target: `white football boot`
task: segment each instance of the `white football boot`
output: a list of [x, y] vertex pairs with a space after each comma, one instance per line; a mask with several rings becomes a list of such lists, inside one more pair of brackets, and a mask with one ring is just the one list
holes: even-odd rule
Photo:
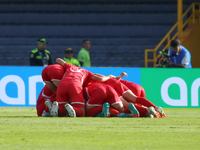
[[147, 112], [147, 116], [150, 118], [154, 118], [154, 116], [152, 114], [148, 113]]
[[51, 112], [52, 106], [52, 102], [50, 100], [46, 100], [45, 103], [46, 107], [47, 106], [49, 110], [49, 112]]
[[165, 117], [165, 114], [162, 108], [163, 107], [157, 107], [157, 105], [155, 109], [159, 114], [160, 112], [160, 117], [163, 118]]
[[66, 109], [68, 113], [69, 117], [76, 117], [76, 113], [72, 106], [70, 104], [66, 103], [65, 106]]
[[160, 118], [160, 114], [157, 112], [156, 111], [154, 108], [155, 107], [149, 107], [148, 109], [148, 113], [152, 114], [155, 118]]
[[58, 103], [57, 101], [54, 101], [50, 112], [53, 118], [54, 117], [58, 117], [58, 106], [59, 108]]
[[48, 113], [44, 110], [41, 116], [44, 117], [52, 117], [50, 113]]

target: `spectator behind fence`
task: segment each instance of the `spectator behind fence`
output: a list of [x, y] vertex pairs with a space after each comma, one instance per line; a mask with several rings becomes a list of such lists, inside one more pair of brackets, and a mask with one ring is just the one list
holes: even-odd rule
[[33, 49], [30, 54], [30, 65], [33, 66], [42, 66], [46, 67], [48, 65], [52, 64], [51, 55], [49, 51], [44, 48], [46, 48], [46, 44], [48, 43], [45, 38], [42, 38], [37, 41], [38, 48]]
[[78, 54], [78, 60], [81, 66], [84, 67], [91, 67], [90, 56], [89, 50], [91, 46], [90, 41], [88, 40], [84, 40], [82, 43], [82, 47]]
[[170, 58], [168, 54], [169, 49], [168, 51], [168, 49], [164, 49], [158, 53], [162, 54], [161, 55], [157, 60], [156, 63], [156, 67], [160, 68], [164, 68], [169, 67]]
[[81, 66], [78, 60], [74, 58], [73, 57], [73, 52], [72, 48], [67, 48], [65, 51], [65, 57], [62, 59], [69, 64], [78, 66], [79, 68]]
[[174, 67], [177, 68], [192, 68], [191, 63], [191, 55], [189, 51], [184, 47], [180, 45], [180, 41], [176, 39], [175, 39], [171, 41], [170, 45], [171, 47], [169, 51], [170, 60], [169, 67], [170, 65], [173, 69]]

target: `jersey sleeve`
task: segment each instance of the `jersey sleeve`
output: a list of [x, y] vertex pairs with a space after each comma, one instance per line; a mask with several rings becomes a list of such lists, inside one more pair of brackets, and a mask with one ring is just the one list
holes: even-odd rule
[[89, 83], [91, 83], [91, 79], [93, 75], [94, 77], [94, 74], [93, 73], [89, 71], [84, 69], [85, 73], [86, 77], [87, 76], [83, 84], [83, 88], [84, 87], [88, 86]]
[[66, 63], [64, 65], [64, 71], [65, 71], [73, 65]]
[[88, 76], [90, 79], [90, 81], [93, 75], [94, 77], [94, 73], [93, 73], [89, 71], [88, 72]]

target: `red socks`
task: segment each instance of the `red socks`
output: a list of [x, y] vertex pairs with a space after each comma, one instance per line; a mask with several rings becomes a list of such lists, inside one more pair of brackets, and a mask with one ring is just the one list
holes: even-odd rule
[[[91, 117], [95, 116], [100, 113], [102, 112], [102, 107], [104, 106], [97, 106], [99, 107], [95, 107], [90, 109], [86, 112], [86, 117]], [[111, 115], [112, 116], [116, 117], [118, 113], [119, 114], [121, 113], [115, 109], [111, 108], [109, 108], [109, 111]]]
[[74, 111], [75, 110], [77, 118], [78, 117], [84, 117], [84, 115], [81, 109], [76, 107], [73, 107]]
[[117, 110], [113, 108], [109, 108], [109, 113], [110, 111], [111, 116], [116, 117], [118, 116], [116, 115], [121, 113]]
[[134, 105], [139, 112], [140, 114], [144, 114], [148, 113], [147, 107], [146, 109], [145, 107], [135, 104]]
[[102, 107], [104, 106], [97, 106], [99, 107], [95, 107], [90, 109], [86, 112], [86, 117], [91, 117], [95, 116], [99, 113], [102, 112]]
[[129, 109], [129, 107], [127, 107], [124, 111], [124, 113], [129, 113], [130, 114], [131, 113]]
[[[148, 111], [145, 107], [135, 104], [134, 105], [140, 114], [144, 114], [148, 113]], [[128, 107], [124, 110], [124, 113], [131, 113]]]
[[139, 104], [143, 105], [144, 106], [149, 107], [153, 106], [155, 109], [156, 106], [151, 102], [145, 98], [141, 97], [137, 97], [136, 99], [136, 103]]

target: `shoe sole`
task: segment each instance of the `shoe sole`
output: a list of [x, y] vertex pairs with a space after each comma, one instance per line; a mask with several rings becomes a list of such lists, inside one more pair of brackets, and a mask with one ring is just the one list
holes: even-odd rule
[[76, 117], [76, 113], [72, 106], [71, 105], [67, 103], [66, 105], [65, 103], [65, 107], [68, 113], [69, 117]]
[[58, 117], [58, 103], [55, 101], [54, 100], [51, 111], [50, 112], [52, 116], [53, 117]]

